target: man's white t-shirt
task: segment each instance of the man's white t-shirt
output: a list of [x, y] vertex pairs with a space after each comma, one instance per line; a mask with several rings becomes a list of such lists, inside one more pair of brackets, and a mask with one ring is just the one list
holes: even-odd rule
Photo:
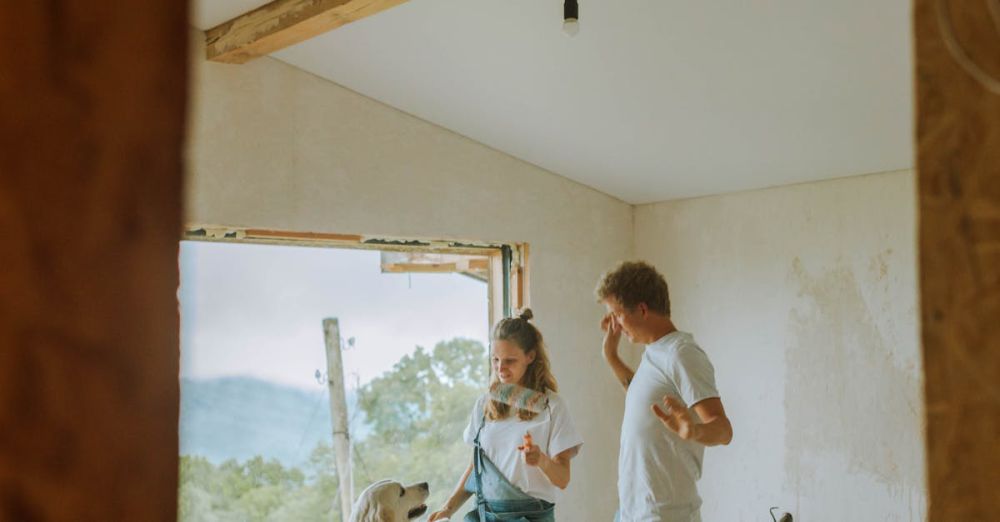
[[621, 522], [699, 522], [701, 501], [695, 485], [701, 474], [704, 445], [683, 440], [666, 428], [650, 409], [653, 404], [662, 405], [662, 398], [667, 395], [678, 397], [689, 407], [703, 400], [719, 396], [715, 384], [714, 369], [707, 356], [698, 346], [689, 333], [673, 332], [648, 345], [627, 391], [620, 443], [619, 472], [619, 513]]
[[[523, 454], [517, 448], [523, 444], [523, 437], [526, 432], [531, 433], [534, 444], [539, 446], [541, 451], [551, 457], [573, 448], [579, 449], [583, 442], [573, 423], [563, 399], [555, 393], [548, 392], [548, 409], [529, 420], [523, 422], [514, 414], [505, 419], [497, 421], [487, 420], [480, 436], [480, 442], [487, 456], [510, 482], [532, 497], [556, 504], [561, 491], [558, 487], [554, 487], [538, 466], [528, 466], [524, 461]], [[482, 396], [476, 403], [471, 414], [470, 422], [462, 435], [465, 442], [472, 445], [481, 423], [486, 396]]]

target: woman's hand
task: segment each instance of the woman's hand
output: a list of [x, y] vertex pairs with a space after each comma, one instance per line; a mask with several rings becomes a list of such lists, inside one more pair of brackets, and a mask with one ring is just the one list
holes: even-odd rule
[[542, 465], [543, 458], [547, 458], [546, 455], [541, 452], [539, 447], [533, 444], [533, 441], [530, 432], [524, 434], [523, 445], [517, 448], [523, 453], [526, 465], [536, 467]]
[[517, 448], [523, 453], [526, 465], [539, 468], [552, 484], [562, 489], [566, 488], [570, 479], [570, 461], [576, 453], [577, 448], [569, 449], [552, 458], [542, 452], [538, 446], [533, 444], [530, 433], [525, 433], [524, 444]]
[[533, 445], [519, 447], [523, 454], [525, 462], [527, 465], [535, 467], [540, 466], [542, 462], [547, 456], [541, 452], [539, 446], [531, 444]]
[[448, 510], [442, 509], [431, 514], [429, 518], [428, 517], [428, 522], [434, 522], [438, 520], [447, 519], [451, 517], [452, 513]]

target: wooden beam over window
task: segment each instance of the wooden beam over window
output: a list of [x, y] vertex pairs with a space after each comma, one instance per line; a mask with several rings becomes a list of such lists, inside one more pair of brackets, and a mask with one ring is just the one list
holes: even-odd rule
[[270, 3], [206, 31], [206, 51], [208, 60], [229, 63], [244, 63], [255, 58], [277, 51], [352, 22], [401, 4], [407, 0], [275, 0]]

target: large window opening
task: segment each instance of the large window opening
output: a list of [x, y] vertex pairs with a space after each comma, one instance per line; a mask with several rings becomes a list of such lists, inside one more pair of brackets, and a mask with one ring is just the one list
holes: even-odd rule
[[181, 387], [179, 520], [186, 521], [342, 520], [351, 500], [367, 485], [382, 478], [431, 484], [430, 508], [443, 503], [472, 454], [460, 439], [470, 408], [488, 380], [488, 325], [524, 303], [523, 246], [472, 244], [196, 227], [181, 244]]

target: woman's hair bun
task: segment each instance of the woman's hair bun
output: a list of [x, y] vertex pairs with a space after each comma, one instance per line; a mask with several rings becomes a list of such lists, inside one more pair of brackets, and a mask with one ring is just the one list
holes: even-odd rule
[[520, 313], [518, 316], [519, 318], [528, 321], [526, 320], [530, 320], [535, 316], [530, 308], [524, 308]]

